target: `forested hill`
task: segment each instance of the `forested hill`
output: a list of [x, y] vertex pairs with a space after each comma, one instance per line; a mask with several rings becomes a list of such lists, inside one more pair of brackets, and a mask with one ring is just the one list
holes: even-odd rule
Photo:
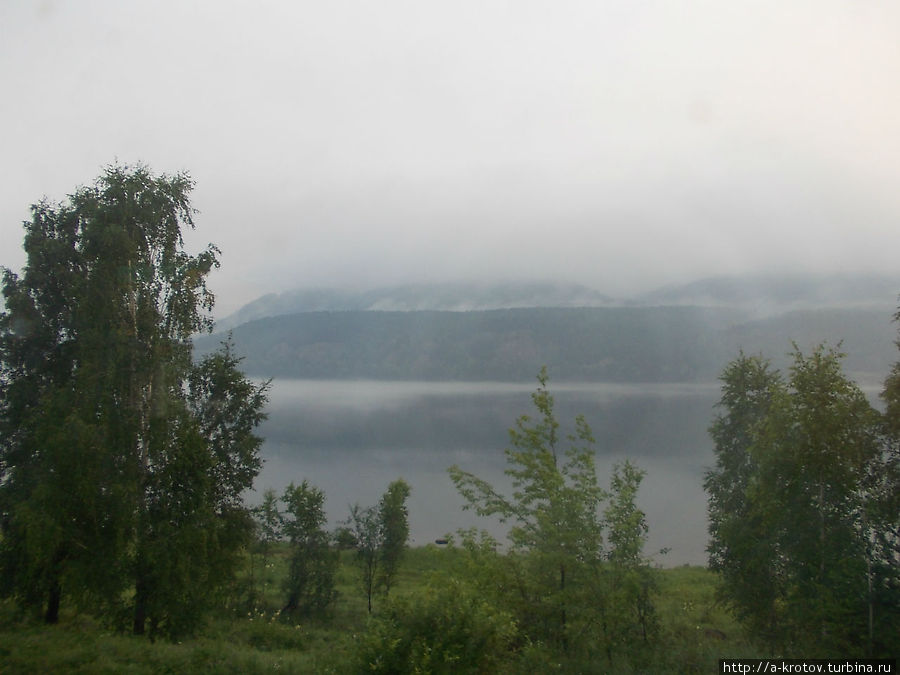
[[359, 291], [351, 291], [331, 288], [301, 289], [265, 295], [245, 305], [233, 314], [216, 321], [217, 330], [223, 331], [253, 320], [274, 316], [317, 311], [476, 311], [530, 307], [591, 307], [619, 305], [623, 304], [602, 293], [578, 284], [542, 282], [520, 283], [459, 283], [410, 284]]
[[[250, 321], [232, 329], [237, 352], [245, 357], [242, 367], [252, 376], [341, 379], [392, 379], [529, 381], [543, 364], [557, 380], [664, 381], [706, 381], [715, 379], [724, 365], [742, 349], [748, 353], [760, 352], [776, 357], [790, 352], [792, 340], [805, 350], [822, 341], [843, 342], [846, 370], [883, 376], [896, 358], [895, 329], [888, 311], [867, 309], [828, 309], [790, 312], [760, 320], [750, 320], [735, 309], [686, 307], [609, 307], [601, 308], [528, 308], [462, 312], [436, 311], [382, 311], [306, 312]], [[199, 354], [212, 349], [222, 338], [222, 334], [201, 337], [195, 342]]]

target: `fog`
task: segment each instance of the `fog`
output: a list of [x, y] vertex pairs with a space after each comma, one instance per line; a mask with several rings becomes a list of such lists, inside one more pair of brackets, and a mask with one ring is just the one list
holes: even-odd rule
[[[256, 483], [257, 495], [267, 487], [281, 491], [289, 482], [308, 480], [325, 491], [330, 525], [335, 526], [349, 515], [350, 503], [375, 504], [392, 480], [402, 476], [413, 487], [409, 504], [412, 544], [423, 545], [463, 527], [484, 527], [503, 542], [507, 528], [462, 510], [463, 503], [446, 472], [453, 463], [509, 491], [504, 450], [509, 444], [508, 430], [520, 415], [534, 413], [530, 398], [531, 386], [505, 383], [275, 380], [271, 395], [270, 420], [262, 426], [264, 467]], [[574, 415], [584, 414], [596, 437], [597, 467], [601, 485], [607, 485], [614, 464], [629, 459], [647, 472], [637, 504], [646, 511], [650, 530], [646, 550], [659, 565], [706, 564], [706, 500], [702, 488], [703, 469], [712, 463], [712, 446], [706, 432], [718, 394], [718, 384], [672, 384], [550, 383], [563, 436], [574, 431]], [[666, 555], [657, 555], [662, 548], [671, 549]]]
[[0, 4], [0, 123], [5, 139], [0, 161], [0, 263], [17, 270], [23, 263], [21, 222], [42, 195], [57, 201], [114, 162], [146, 162], [157, 171], [189, 170], [196, 180], [197, 230], [187, 241], [196, 250], [212, 240], [222, 248], [222, 266], [211, 279], [221, 317], [263, 293], [307, 286], [381, 286], [412, 281], [555, 279], [583, 283], [616, 296], [720, 273], [893, 271], [899, 246], [900, 102], [900, 4], [827, 0], [717, 2], [712, 0], [567, 2], [354, 3], [177, 1], [144, 3], [7, 0]]

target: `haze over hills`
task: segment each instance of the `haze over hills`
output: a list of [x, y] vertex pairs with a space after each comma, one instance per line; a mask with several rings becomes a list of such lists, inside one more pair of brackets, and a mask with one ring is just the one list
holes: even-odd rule
[[900, 276], [872, 275], [755, 275], [739, 277], [712, 277], [684, 284], [666, 286], [636, 297], [633, 301], [645, 305], [684, 305], [737, 307], [759, 316], [783, 313], [787, 311], [827, 308], [865, 308], [891, 310], [896, 309], [900, 287]]
[[216, 331], [222, 331], [259, 318], [315, 311], [472, 311], [529, 307], [588, 307], [609, 306], [616, 303], [612, 298], [582, 285], [544, 282], [514, 283], [491, 283], [458, 282], [439, 284], [408, 284], [358, 291], [329, 288], [300, 289], [265, 295], [247, 304], [231, 315], [216, 322]]
[[318, 311], [478, 311], [500, 309], [551, 307], [680, 306], [725, 307], [738, 308], [755, 318], [795, 310], [842, 307], [879, 309], [889, 311], [895, 308], [900, 290], [900, 276], [868, 275], [755, 275], [751, 276], [711, 277], [684, 284], [670, 285], [642, 294], [616, 298], [580, 284], [544, 282], [409, 284], [357, 291], [333, 288], [308, 288], [268, 294], [250, 302], [232, 314], [216, 321], [216, 331], [225, 331], [246, 322], [267, 317]]
[[[847, 370], [879, 382], [896, 357], [896, 325], [892, 323], [898, 284], [878, 277], [831, 277], [821, 280], [797, 278], [782, 284], [760, 277], [741, 284], [735, 279], [711, 279], [665, 289], [620, 303], [584, 287], [558, 284], [486, 285], [464, 284], [400, 287], [357, 293], [334, 291], [302, 291], [261, 298], [231, 317], [233, 338], [246, 371], [253, 376], [335, 379], [473, 380], [529, 381], [540, 366], [546, 364], [557, 379], [649, 382], [714, 380], [739, 350], [767, 355], [780, 367], [788, 366], [793, 341], [805, 352], [820, 343], [841, 344]], [[222, 334], [197, 339], [198, 353], [214, 348]], [[242, 317], [281, 312], [236, 324]]]

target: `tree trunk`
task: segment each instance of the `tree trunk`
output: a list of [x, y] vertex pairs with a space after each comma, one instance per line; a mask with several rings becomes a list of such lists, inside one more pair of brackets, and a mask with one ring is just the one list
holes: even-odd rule
[[[824, 487], [824, 482], [820, 480], [819, 487], [819, 511], [820, 531], [819, 533], [820, 543], [819, 587], [824, 587], [825, 582], [826, 562], [826, 538], [825, 509], [824, 504], [825, 500]], [[820, 621], [820, 634], [823, 641], [827, 638], [827, 627], [825, 616], [824, 599], [820, 597], [819, 601]]]
[[147, 591], [146, 584], [143, 580], [139, 578], [136, 583], [135, 590], [133, 628], [133, 635], [143, 635], [145, 630], [147, 603]]
[[293, 612], [297, 610], [299, 606], [299, 598], [296, 593], [291, 593], [285, 605], [282, 609], [282, 613], [288, 613]]
[[61, 588], [58, 578], [54, 576], [53, 580], [51, 581], [48, 596], [47, 608], [44, 618], [45, 623], [50, 624], [54, 624], [58, 623], [61, 594]]
[[862, 511], [863, 519], [863, 535], [865, 539], [865, 548], [867, 587], [867, 632], [866, 655], [868, 658], [872, 658], [874, 637], [874, 601], [873, 594], [872, 543], [868, 518], [868, 504], [866, 503]]
[[47, 606], [44, 618], [45, 623], [50, 624], [54, 624], [58, 623], [61, 598], [60, 570], [66, 558], [64, 547], [58, 547], [53, 555], [50, 568], [50, 576], [47, 599]]
[[560, 617], [561, 623], [561, 642], [564, 651], [567, 651], [568, 643], [566, 631], [567, 625], [567, 618], [565, 600], [563, 594], [565, 589], [566, 579], [566, 573], [565, 564], [560, 564], [560, 583], [561, 605], [561, 613]]

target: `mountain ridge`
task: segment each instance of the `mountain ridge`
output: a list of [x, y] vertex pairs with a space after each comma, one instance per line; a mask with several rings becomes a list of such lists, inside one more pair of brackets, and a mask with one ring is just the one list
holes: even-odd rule
[[266, 317], [318, 311], [477, 311], [531, 307], [556, 307], [609, 306], [617, 303], [614, 299], [584, 285], [559, 282], [515, 282], [501, 283], [451, 282], [450, 283], [410, 284], [388, 286], [356, 291], [336, 288], [303, 288], [277, 293], [269, 293], [248, 303], [232, 314], [216, 322], [216, 331], [223, 331], [246, 322]]
[[[440, 311], [365, 311], [307, 312], [258, 319], [233, 328], [232, 338], [245, 370], [251, 376], [326, 379], [530, 381], [541, 365], [547, 365], [556, 380], [640, 382], [695, 382], [716, 380], [725, 364], [741, 350], [770, 357], [776, 367], [787, 367], [793, 342], [806, 352], [821, 342], [838, 345], [848, 354], [844, 367], [850, 372], [865, 372], [881, 380], [896, 357], [896, 328], [889, 313], [871, 309], [800, 310], [757, 320], [734, 308], [670, 307], [526, 308], [460, 312]], [[197, 355], [213, 350], [222, 336], [218, 334], [196, 339]]]
[[740, 308], [753, 318], [761, 318], [794, 310], [850, 307], [889, 310], [896, 308], [900, 286], [900, 276], [874, 275], [795, 275], [776, 275], [714, 276], [678, 284], [671, 284], [643, 293], [617, 298], [581, 284], [543, 281], [519, 282], [462, 282], [407, 284], [360, 290], [321, 287], [297, 289], [263, 295], [216, 322], [216, 331], [221, 332], [256, 319], [314, 311], [484, 311], [496, 309], [555, 307], [680, 306], [724, 307]]

